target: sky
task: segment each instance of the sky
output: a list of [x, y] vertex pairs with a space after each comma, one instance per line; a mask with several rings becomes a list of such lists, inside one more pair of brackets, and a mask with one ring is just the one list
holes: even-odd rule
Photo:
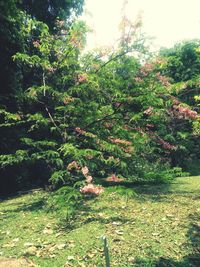
[[[197, 38], [200, 38], [200, 0], [127, 0], [126, 10], [125, 12], [127, 17], [133, 21], [135, 21], [139, 13], [142, 17], [143, 25], [142, 30], [147, 36], [154, 37], [153, 42], [154, 50], [158, 50], [161, 47], [171, 47], [179, 41]], [[94, 31], [88, 35], [88, 41], [87, 48], [92, 49], [99, 46], [110, 45], [117, 39], [119, 33], [118, 30], [119, 25], [122, 14], [122, 8], [124, 0], [86, 0], [85, 9], [86, 11], [83, 18]]]

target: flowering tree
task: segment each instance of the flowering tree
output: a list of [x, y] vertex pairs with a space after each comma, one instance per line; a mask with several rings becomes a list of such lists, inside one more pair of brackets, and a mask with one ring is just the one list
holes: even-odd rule
[[195, 174], [199, 174], [199, 163], [200, 161], [198, 153], [200, 146], [200, 140], [199, 136], [200, 132], [199, 101], [199, 91], [200, 79], [199, 75], [200, 61], [200, 50], [199, 48], [200, 44], [199, 40], [194, 40], [190, 42], [184, 42], [176, 45], [175, 47], [161, 51], [162, 58], [166, 63], [163, 67], [161, 72], [169, 76], [172, 83], [172, 88], [171, 93], [174, 97], [174, 103], [172, 111], [171, 109], [171, 114], [174, 118], [173, 131], [177, 141], [179, 144], [179, 148], [174, 155], [174, 159], [175, 163], [191, 171]]
[[[132, 24], [128, 21], [124, 21], [122, 28], [122, 36], [115, 48], [91, 52], [85, 55], [80, 54], [84, 47], [87, 28], [83, 22], [77, 22], [67, 29], [62, 21], [57, 21], [57, 34], [52, 35], [45, 24], [30, 19], [29, 23], [36, 26], [37, 32], [31, 44], [30, 53], [17, 53], [14, 58], [26, 78], [31, 75], [31, 84], [26, 84], [18, 101], [19, 109], [16, 113], [11, 113], [2, 108], [1, 113], [2, 126], [13, 138], [14, 146], [5, 143], [4, 152], [0, 157], [0, 165], [7, 173], [10, 168], [19, 174], [23, 172], [25, 177], [29, 177], [32, 170], [37, 171], [38, 180], [49, 179], [56, 186], [68, 184], [76, 184], [82, 181], [80, 187], [82, 193], [100, 194], [103, 190], [101, 186], [96, 186], [95, 182], [104, 179], [108, 182], [119, 182], [126, 180], [168, 181], [175, 176], [171, 164], [181, 144], [178, 138], [177, 125], [189, 125], [198, 118], [198, 113], [174, 97], [170, 79], [163, 74], [162, 69], [166, 61], [161, 58], [151, 60], [146, 52], [144, 37], [138, 34], [140, 23]], [[27, 27], [27, 32], [34, 27]]]

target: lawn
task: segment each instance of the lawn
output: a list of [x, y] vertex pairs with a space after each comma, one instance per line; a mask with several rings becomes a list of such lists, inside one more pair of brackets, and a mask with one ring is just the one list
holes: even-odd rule
[[184, 178], [178, 178], [170, 185], [145, 185], [126, 188], [122, 186], [107, 187], [104, 193], [96, 198], [90, 198], [78, 206], [76, 217], [71, 220], [61, 220], [65, 211], [63, 207], [54, 211], [47, 209], [53, 194], [39, 190], [34, 190], [30, 192], [1, 200], [0, 205], [0, 258], [14, 257], [19, 258], [28, 258], [41, 267], [85, 266], [86, 267], [105, 266], [103, 250], [102, 236], [106, 236], [108, 240], [111, 262], [111, 266], [127, 267], [134, 266], [186, 266], [200, 266], [200, 177], [188, 177]]

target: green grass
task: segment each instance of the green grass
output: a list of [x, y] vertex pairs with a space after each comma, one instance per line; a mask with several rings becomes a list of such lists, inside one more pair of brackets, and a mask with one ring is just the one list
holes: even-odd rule
[[200, 266], [200, 177], [177, 178], [173, 184], [155, 186], [145, 185], [128, 188], [120, 186], [108, 187], [102, 195], [94, 199], [89, 199], [78, 207], [76, 217], [68, 225], [67, 220], [60, 222], [60, 217], [64, 218], [65, 206], [53, 212], [47, 209], [48, 203], [52, 198], [51, 194], [38, 190], [0, 201], [0, 257], [26, 257], [30, 259], [41, 267], [81, 266], [94, 267], [105, 266], [103, 254], [103, 245], [100, 238], [103, 234], [108, 238], [111, 260], [111, 266], [127, 267], [134, 266], [186, 266]]

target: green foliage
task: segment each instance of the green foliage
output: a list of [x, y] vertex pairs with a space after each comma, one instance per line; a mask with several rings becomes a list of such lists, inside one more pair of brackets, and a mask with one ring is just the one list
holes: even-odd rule
[[45, 208], [47, 211], [56, 212], [59, 217], [60, 224], [66, 227], [69, 227], [73, 222], [77, 214], [77, 210], [83, 200], [83, 197], [81, 193], [76, 189], [72, 187], [66, 186], [64, 186], [59, 189], [49, 197], [48, 201]]
[[185, 81], [189, 80], [193, 78], [197, 75], [199, 75], [200, 61], [200, 52], [199, 54], [200, 41], [198, 40], [192, 40], [194, 41], [189, 41], [180, 43], [169, 49], [165, 49], [161, 50], [161, 55], [167, 58], [166, 71], [166, 75], [173, 78], [174, 81], [177, 82]]

